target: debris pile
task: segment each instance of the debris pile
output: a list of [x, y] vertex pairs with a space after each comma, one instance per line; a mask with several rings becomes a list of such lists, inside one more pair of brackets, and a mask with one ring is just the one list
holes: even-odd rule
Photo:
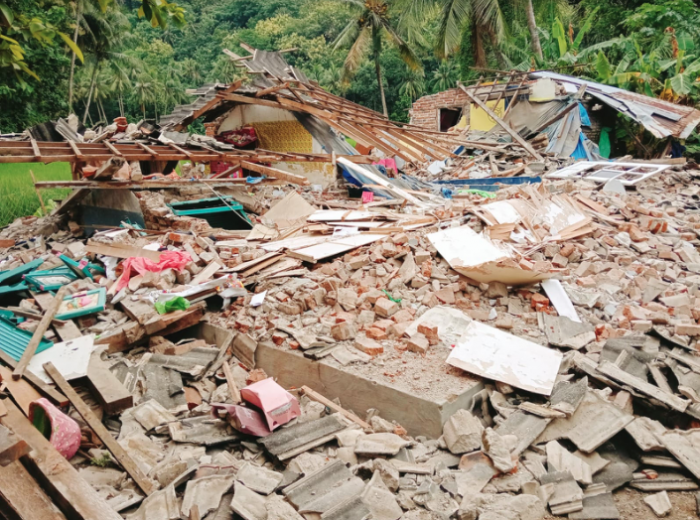
[[[451, 132], [448, 137], [423, 138], [420, 129], [381, 121], [376, 114], [326, 94], [274, 53], [255, 52], [238, 60], [260, 75], [255, 86], [217, 86], [197, 92], [201, 99], [169, 117], [161, 133], [174, 131], [213, 108], [229, 102], [304, 113], [326, 124], [313, 138], [329, 131], [325, 153], [231, 149], [229, 156], [205, 138], [198, 153], [177, 144], [124, 143], [131, 130], [104, 135], [101, 143], [67, 141], [50, 146], [31, 141], [0, 144], [24, 157], [75, 160], [74, 192], [49, 217], [20, 219], [0, 232], [0, 512], [10, 518], [134, 519], [357, 520], [536, 520], [553, 515], [578, 520], [661, 516], [693, 518], [700, 474], [700, 282], [698, 168], [675, 161], [579, 161], [548, 151], [553, 139], [505, 130], [513, 143]], [[488, 102], [522, 95], [532, 87], [521, 77], [515, 87], [461, 89], [488, 116]], [[326, 185], [310, 180], [323, 169], [287, 171], [260, 163], [332, 164], [334, 176]], [[344, 140], [330, 129], [375, 143], [373, 155], [336, 153]], [[184, 176], [159, 171], [155, 186], [140, 178], [146, 168], [189, 159]], [[213, 158], [259, 175], [246, 178], [199, 167]], [[226, 127], [224, 120], [207, 122], [236, 144], [253, 134]], [[439, 159], [427, 152], [438, 140], [456, 151]], [[486, 151], [490, 158], [465, 158], [466, 149]], [[127, 164], [128, 177], [113, 177]]]

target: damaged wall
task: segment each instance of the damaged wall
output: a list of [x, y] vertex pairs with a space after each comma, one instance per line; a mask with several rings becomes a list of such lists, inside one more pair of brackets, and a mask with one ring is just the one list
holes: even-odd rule
[[[268, 150], [290, 153], [328, 153], [320, 142], [299, 123], [297, 119], [291, 111], [271, 107], [252, 105], [238, 105], [223, 117], [218, 129], [217, 134], [239, 128], [244, 125], [250, 125], [255, 128], [259, 139], [258, 147]], [[312, 184], [320, 184], [325, 187], [335, 179], [335, 169], [332, 164], [279, 162], [275, 165], [278, 169], [307, 177]]]
[[455, 88], [417, 99], [409, 111], [410, 119], [411, 124], [423, 126], [428, 129], [433, 130], [438, 130], [439, 108], [461, 108], [469, 102], [467, 95], [460, 88]]

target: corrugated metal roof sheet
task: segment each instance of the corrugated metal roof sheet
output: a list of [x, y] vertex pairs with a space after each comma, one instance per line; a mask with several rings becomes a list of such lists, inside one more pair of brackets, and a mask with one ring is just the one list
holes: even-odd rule
[[586, 93], [596, 98], [641, 124], [656, 137], [660, 139], [671, 136], [678, 138], [685, 139], [700, 122], [700, 111], [692, 107], [672, 103], [615, 87], [548, 71], [531, 72], [533, 78], [549, 78], [565, 86], [570, 93], [576, 92], [581, 85], [586, 84]]

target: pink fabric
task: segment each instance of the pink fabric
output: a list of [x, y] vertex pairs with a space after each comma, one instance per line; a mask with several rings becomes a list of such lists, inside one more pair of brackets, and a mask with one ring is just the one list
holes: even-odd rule
[[49, 401], [45, 398], [41, 398], [29, 404], [29, 420], [33, 423], [35, 410], [38, 406], [43, 409], [51, 426], [51, 433], [49, 439], [50, 443], [55, 447], [57, 451], [67, 459], [71, 459], [79, 449], [81, 441], [81, 431], [77, 422], [62, 412]]
[[392, 158], [384, 158], [377, 162], [372, 163], [372, 164], [376, 164], [383, 165], [387, 170], [392, 169], [396, 173], [398, 173], [398, 169], [395, 160]]
[[132, 274], [142, 274], [148, 271], [157, 272], [170, 268], [181, 271], [187, 263], [191, 261], [190, 255], [186, 252], [172, 251], [167, 251], [160, 254], [160, 261], [156, 263], [149, 259], [140, 257], [133, 257], [127, 258], [122, 264], [123, 272], [117, 283], [117, 287], [117, 292], [127, 285]]

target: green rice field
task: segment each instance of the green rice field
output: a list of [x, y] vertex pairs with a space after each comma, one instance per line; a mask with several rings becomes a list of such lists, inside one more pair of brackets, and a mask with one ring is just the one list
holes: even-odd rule
[[[4, 227], [19, 217], [31, 215], [40, 210], [40, 203], [35, 191], [29, 171], [33, 171], [37, 181], [63, 180], [71, 180], [70, 167], [69, 163], [57, 163], [45, 164], [27, 163], [19, 164], [0, 164], [0, 227]], [[52, 199], [62, 199], [70, 193], [70, 189], [42, 189], [41, 193], [48, 210]]]

